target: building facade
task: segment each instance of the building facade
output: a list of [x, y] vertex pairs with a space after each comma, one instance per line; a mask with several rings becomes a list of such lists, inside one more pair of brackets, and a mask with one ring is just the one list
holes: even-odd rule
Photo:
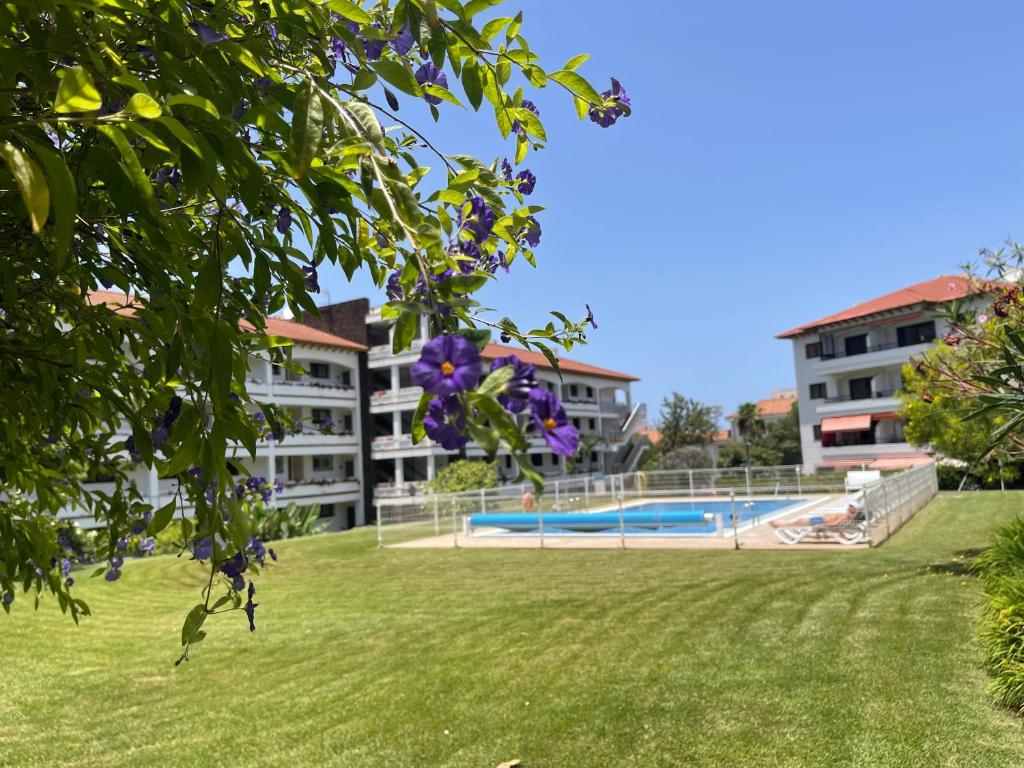
[[[264, 477], [271, 486], [281, 485], [270, 498], [275, 506], [285, 506], [293, 502], [303, 506], [317, 504], [330, 529], [342, 529], [364, 524], [367, 519], [366, 479], [362, 437], [364, 433], [361, 405], [365, 397], [359, 380], [360, 356], [365, 356], [364, 345], [296, 322], [271, 317], [267, 322], [267, 333], [292, 339], [292, 360], [304, 369], [301, 374], [285, 370], [266, 359], [253, 358], [247, 374], [247, 390], [255, 401], [277, 404], [288, 411], [295, 426], [281, 442], [268, 438], [258, 441], [255, 459], [242, 446], [235, 446], [229, 463], [239, 482], [249, 477]], [[178, 490], [177, 480], [158, 477], [156, 468], [138, 467], [129, 478], [146, 501], [157, 508], [174, 500]], [[122, 293], [94, 292], [92, 301], [122, 306], [127, 299]], [[113, 493], [114, 483], [96, 482], [88, 485], [91, 491]], [[117, 435], [123, 439], [131, 435], [127, 425]], [[258, 419], [259, 407], [251, 406], [251, 415]], [[80, 517], [74, 510], [68, 510], [68, 517]], [[83, 527], [95, 523], [83, 518]]]
[[943, 276], [896, 291], [779, 334], [777, 338], [791, 340], [797, 386], [803, 463], [809, 469], [862, 466], [879, 469], [900, 469], [925, 462], [931, 458], [905, 442], [900, 401], [896, 395], [902, 384], [902, 367], [912, 356], [928, 349], [935, 339], [943, 338], [949, 331], [942, 309], [955, 300], [975, 305], [985, 301], [983, 288], [961, 276]]
[[[412, 381], [410, 370], [428, 336], [427, 317], [423, 318], [412, 348], [396, 356], [392, 351], [392, 322], [382, 318], [378, 308], [371, 309], [365, 299], [322, 307], [318, 318], [306, 317], [306, 322], [360, 341], [368, 347], [366, 358], [369, 451], [374, 494], [401, 495], [416, 491], [450, 462], [460, 457], [460, 452], [447, 451], [427, 438], [414, 446], [411, 434], [412, 417], [423, 391]], [[646, 411], [643, 405], [633, 403], [630, 387], [637, 377], [560, 358], [561, 380], [542, 354], [490, 343], [483, 352], [485, 361], [512, 354], [536, 366], [539, 383], [558, 394], [571, 421], [576, 426], [587, 449], [577, 470], [584, 472], [618, 471], [638, 457], [637, 446], [631, 437], [646, 426]], [[530, 438], [529, 459], [536, 470], [546, 476], [563, 475], [567, 470], [565, 459], [553, 453], [541, 437]], [[502, 449], [497, 458], [501, 480], [513, 480], [519, 470], [512, 456]], [[468, 458], [484, 458], [484, 450], [471, 441], [463, 453]], [[528, 418], [525, 413], [518, 418], [524, 427]]]

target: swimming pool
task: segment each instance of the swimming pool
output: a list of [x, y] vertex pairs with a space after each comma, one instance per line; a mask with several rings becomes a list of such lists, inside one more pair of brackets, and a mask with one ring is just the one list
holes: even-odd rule
[[548, 536], [586, 536], [649, 535], [698, 536], [716, 535], [718, 529], [716, 516], [720, 514], [725, 533], [732, 535], [731, 513], [736, 510], [740, 529], [758, 518], [774, 517], [785, 509], [805, 503], [807, 499], [759, 499], [750, 501], [688, 501], [660, 501], [629, 505], [623, 509], [621, 523], [618, 509], [606, 509], [595, 512], [565, 513], [481, 513], [470, 515], [467, 520], [467, 530], [474, 531], [476, 535], [499, 536], [538, 536], [542, 534]]

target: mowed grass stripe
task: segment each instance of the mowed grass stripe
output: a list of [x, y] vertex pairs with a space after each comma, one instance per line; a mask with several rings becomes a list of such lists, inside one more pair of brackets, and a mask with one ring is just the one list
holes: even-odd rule
[[973, 637], [977, 584], [961, 574], [965, 551], [983, 546], [993, 527], [1020, 508], [1024, 495], [989, 493], [939, 498], [880, 550], [855, 552], [375, 550], [373, 530], [280, 543], [281, 562], [257, 581], [257, 633], [250, 635], [242, 614], [217, 617], [191, 663], [174, 669], [180, 622], [197, 597], [203, 576], [190, 564], [167, 557], [129, 564], [119, 585], [81, 578], [81, 590], [97, 614], [77, 629], [48, 609], [0, 618], [0, 647], [8, 666], [0, 691], [0, 765], [341, 766], [348, 768], [494, 765], [518, 756], [527, 768], [710, 765], [848, 766], [1019, 765], [1024, 763], [1024, 735], [1017, 720], [991, 706]]

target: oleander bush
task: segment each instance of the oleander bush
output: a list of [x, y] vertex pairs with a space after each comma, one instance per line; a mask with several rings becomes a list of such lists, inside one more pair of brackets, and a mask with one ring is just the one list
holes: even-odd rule
[[992, 545], [980, 555], [975, 565], [983, 584], [984, 606], [980, 616], [980, 637], [984, 645], [986, 665], [992, 677], [991, 689], [1000, 704], [1024, 714], [1024, 517], [1019, 517], [999, 529]]

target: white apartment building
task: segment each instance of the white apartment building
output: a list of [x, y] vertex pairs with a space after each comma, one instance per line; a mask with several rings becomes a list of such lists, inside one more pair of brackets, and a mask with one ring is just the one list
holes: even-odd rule
[[[272, 496], [272, 503], [282, 507], [294, 502], [302, 506], [317, 505], [330, 530], [365, 524], [367, 505], [362, 444], [362, 392], [359, 385], [360, 356], [366, 352], [362, 344], [292, 321], [269, 317], [266, 332], [293, 340], [292, 359], [306, 371], [300, 375], [272, 364], [268, 359], [254, 359], [248, 370], [247, 390], [254, 400], [280, 405], [289, 411], [297, 427], [280, 440], [265, 439], [258, 442], [255, 458], [239, 445], [230, 459], [240, 483], [248, 476], [264, 476], [271, 485], [280, 480], [284, 488]], [[138, 467], [131, 479], [149, 504], [159, 508], [173, 499], [179, 487], [175, 479], [160, 479], [155, 468]], [[126, 300], [122, 293], [94, 292], [93, 303], [121, 304]], [[113, 493], [114, 484], [101, 482], [88, 485], [94, 491]], [[119, 436], [126, 438], [131, 431], [124, 427]], [[90, 520], [81, 520], [82, 526], [90, 526]], [[255, 416], [259, 408], [250, 408]]]
[[944, 337], [949, 330], [941, 315], [942, 306], [959, 299], [975, 305], [984, 301], [983, 291], [962, 276], [942, 276], [881, 296], [779, 334], [776, 338], [792, 340], [804, 467], [810, 469], [864, 466], [877, 469], [897, 469], [917, 465], [931, 459], [904, 441], [901, 402], [895, 395], [902, 385], [902, 368], [912, 355], [926, 351], [934, 339]]
[[[367, 346], [365, 388], [369, 394], [366, 420], [374, 494], [397, 495], [412, 493], [458, 456], [427, 439], [414, 446], [411, 435], [412, 416], [423, 391], [411, 380], [410, 367], [417, 359], [428, 334], [427, 317], [423, 318], [412, 348], [397, 356], [392, 353], [392, 321], [382, 319], [379, 309], [371, 309], [365, 298], [321, 307], [319, 317], [306, 317], [306, 322], [359, 341]], [[633, 403], [630, 387], [637, 377], [561, 358], [561, 380], [542, 354], [490, 343], [482, 354], [486, 361], [512, 354], [536, 366], [538, 380], [560, 396], [570, 420], [593, 446], [578, 468], [582, 472], [608, 472], [631, 467], [639, 457], [638, 444], [631, 437], [646, 426], [645, 406]], [[566, 473], [565, 460], [552, 452], [541, 437], [532, 438], [529, 453], [533, 467], [548, 477]], [[502, 480], [511, 480], [519, 474], [514, 458], [503, 450], [497, 460]], [[472, 441], [463, 452], [467, 458], [484, 458], [484, 451]], [[529, 416], [525, 413], [518, 418], [524, 426]]]

